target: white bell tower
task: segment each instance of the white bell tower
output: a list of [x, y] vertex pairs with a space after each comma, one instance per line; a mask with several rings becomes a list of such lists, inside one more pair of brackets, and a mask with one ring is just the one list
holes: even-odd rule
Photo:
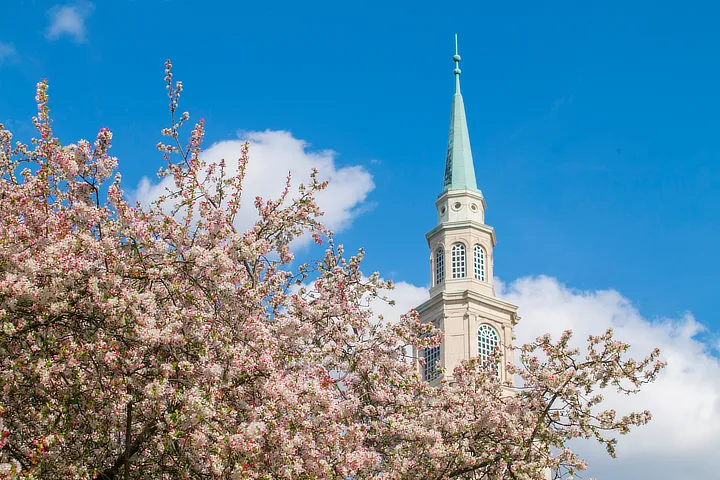
[[485, 223], [486, 204], [482, 193], [477, 187], [463, 99], [460, 90], [460, 71], [456, 37], [456, 53], [453, 58], [455, 82], [443, 189], [436, 202], [438, 224], [425, 235], [430, 249], [431, 279], [430, 298], [417, 308], [421, 321], [433, 324], [444, 332], [442, 345], [418, 352], [425, 361], [421, 368], [424, 378], [431, 383], [437, 383], [443, 378], [452, 382], [453, 370], [461, 360], [477, 356], [485, 356], [499, 347], [504, 358], [498, 373], [503, 381], [512, 383], [503, 366], [513, 360], [512, 345], [513, 329], [519, 319], [516, 306], [495, 297], [493, 280], [494, 258], [493, 251], [496, 241], [494, 229]]

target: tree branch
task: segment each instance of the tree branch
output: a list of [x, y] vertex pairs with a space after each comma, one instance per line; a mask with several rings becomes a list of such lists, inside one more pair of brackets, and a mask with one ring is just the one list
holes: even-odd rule
[[128, 460], [141, 450], [141, 448], [151, 435], [153, 435], [157, 429], [156, 423], [154, 421], [147, 424], [132, 444], [128, 447], [126, 447], [125, 453], [119, 457], [113, 465], [113, 466], [103, 471], [94, 477], [93, 480], [118, 480], [118, 473], [120, 472], [120, 468], [125, 465], [126, 457]]

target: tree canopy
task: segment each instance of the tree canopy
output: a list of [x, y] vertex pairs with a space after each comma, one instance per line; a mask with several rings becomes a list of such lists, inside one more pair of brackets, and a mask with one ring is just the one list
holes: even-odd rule
[[[53, 133], [45, 81], [37, 85], [37, 137], [28, 145], [13, 142], [12, 133], [0, 124], [0, 478], [53, 479], [375, 479], [537, 479], [550, 469], [558, 479], [586, 467], [567, 445], [576, 438], [597, 439], [614, 455], [614, 436], [650, 420], [649, 411], [622, 416], [602, 408], [601, 389], [611, 388], [630, 394], [655, 378], [662, 366], [657, 349], [638, 361], [627, 358], [628, 345], [613, 338], [611, 331], [589, 338], [584, 352], [570, 346], [571, 331], [554, 340], [547, 335], [517, 348], [518, 362], [510, 368], [518, 386], [504, 384], [478, 360], [465, 361], [453, 373], [454, 382], [430, 388], [407, 352], [442, 342], [439, 332], [421, 323], [412, 311], [393, 324], [376, 318], [367, 304], [392, 286], [377, 274], [362, 275], [363, 251], [348, 257], [323, 225], [315, 194], [326, 186], [315, 171], [309, 183], [292, 190], [290, 177], [280, 199], [243, 199], [244, 170], [249, 158], [248, 146], [238, 153], [237, 169], [202, 157], [203, 121], [193, 126], [186, 143], [180, 133], [190, 116], [177, 110], [182, 84], [173, 80], [170, 62], [165, 64], [172, 125], [161, 132], [167, 140], [157, 146], [168, 162], [159, 174], [174, 179], [174, 187], [150, 206], [130, 203], [123, 192], [115, 158], [110, 155], [112, 132], [103, 128], [93, 142], [62, 143]], [[301, 263], [294, 260], [291, 243], [305, 234], [327, 247], [318, 260]], [[238, 209], [255, 207], [259, 220], [247, 231], [235, 227]]]

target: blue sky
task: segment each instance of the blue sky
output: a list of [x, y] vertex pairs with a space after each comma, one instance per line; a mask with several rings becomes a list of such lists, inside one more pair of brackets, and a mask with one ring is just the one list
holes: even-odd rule
[[369, 174], [375, 187], [359, 200], [339, 238], [350, 249], [367, 248], [366, 271], [379, 270], [387, 277], [421, 287], [429, 283], [428, 254], [424, 234], [435, 225], [434, 200], [441, 189], [453, 82], [453, 33], [459, 33], [464, 96], [478, 180], [488, 202], [487, 222], [496, 228], [495, 274], [506, 281], [546, 274], [568, 288], [589, 291], [616, 290], [644, 319], [681, 318], [687, 310], [715, 336], [720, 328], [715, 291], [720, 282], [720, 187], [719, 89], [720, 81], [720, 3], [708, 1], [504, 2], [266, 2], [119, 0], [92, 4], [17, 0], [3, 7], [0, 17], [0, 119], [26, 139], [34, 106], [34, 83], [47, 77], [57, 131], [65, 142], [93, 136], [101, 126], [112, 128], [126, 188], [134, 188], [143, 176], [152, 176], [163, 161], [154, 148], [167, 121], [162, 64], [169, 56], [185, 86], [181, 108], [207, 120], [207, 144], [237, 138], [239, 132], [286, 131], [310, 144], [307, 151], [331, 149], [334, 168], [357, 167]]
[[689, 309], [704, 323], [720, 328], [714, 309], [715, 289], [720, 282], [720, 221], [716, 212], [720, 202], [720, 143], [718, 135], [720, 34], [714, 27], [720, 10], [711, 2], [565, 2], [542, 8], [534, 2], [457, 2], [441, 6], [434, 2], [203, 2], [147, 0], [71, 4], [88, 10], [83, 39], [68, 34], [48, 39], [49, 11], [56, 2], [12, 2], [0, 17], [0, 39], [16, 51], [0, 65], [0, 118], [27, 124], [33, 110], [33, 83], [48, 77], [58, 131], [68, 140], [90, 136], [103, 125], [116, 132], [115, 152], [129, 186], [162, 163], [153, 149], [166, 118], [162, 63], [169, 56], [186, 87], [184, 108], [207, 121], [209, 142], [234, 136], [237, 130], [283, 129], [319, 148], [337, 151], [337, 163], [365, 165], [377, 186], [368, 199], [375, 207], [357, 219], [341, 238], [348, 246], [366, 246], [369, 267], [417, 284], [427, 283], [425, 232], [434, 225], [433, 201], [441, 187], [452, 86], [452, 33], [460, 33], [464, 92], [479, 185], [488, 200], [488, 221], [498, 232], [496, 271], [504, 280], [543, 272], [579, 288], [616, 288], [632, 299], [646, 316], [672, 316]]

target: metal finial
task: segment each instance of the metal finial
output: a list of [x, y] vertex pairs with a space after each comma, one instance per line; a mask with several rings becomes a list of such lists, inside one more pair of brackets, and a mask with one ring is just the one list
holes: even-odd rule
[[459, 69], [459, 63], [461, 59], [461, 58], [458, 52], [458, 36], [459, 35], [455, 34], [455, 54], [453, 57], [453, 61], [455, 62], [456, 66], [454, 73], [458, 75], [461, 73]]
[[459, 35], [455, 34], [455, 55], [453, 56], [453, 60], [455, 63], [455, 68], [453, 72], [456, 77], [456, 93], [460, 93], [460, 86], [459, 77], [461, 73], [461, 69], [459, 67], [459, 63], [461, 58], [458, 52], [458, 36]]

